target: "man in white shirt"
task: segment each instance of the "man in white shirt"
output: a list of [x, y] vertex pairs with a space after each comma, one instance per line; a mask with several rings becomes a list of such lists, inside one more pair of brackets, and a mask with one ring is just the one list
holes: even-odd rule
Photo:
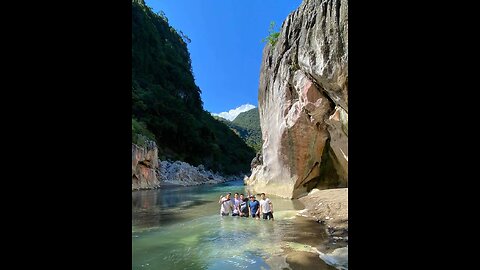
[[225, 196], [226, 197], [220, 196], [219, 204], [221, 204], [220, 211], [220, 215], [223, 216], [228, 216], [233, 207], [232, 203], [230, 199], [230, 193]]
[[263, 219], [265, 219], [274, 220], [273, 215], [273, 205], [270, 199], [266, 197], [265, 193], [261, 193], [261, 200], [259, 201], [260, 205], [260, 214], [263, 215]]

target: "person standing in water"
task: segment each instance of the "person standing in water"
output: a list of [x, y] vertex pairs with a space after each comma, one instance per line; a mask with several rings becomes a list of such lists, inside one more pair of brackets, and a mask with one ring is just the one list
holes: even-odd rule
[[260, 212], [263, 216], [263, 220], [264, 219], [274, 220], [273, 215], [273, 205], [270, 199], [266, 197], [265, 193], [261, 193], [260, 208]]
[[240, 194], [240, 216], [243, 217], [249, 217], [248, 198], [244, 198], [244, 193]]
[[220, 215], [223, 216], [229, 216], [230, 210], [233, 210], [233, 205], [230, 199], [230, 193], [228, 193], [224, 198], [221, 194], [219, 201], [220, 206], [221, 204], [220, 211]]
[[239, 197], [239, 193], [235, 193], [234, 195], [233, 206], [233, 211], [232, 216], [240, 216], [240, 207], [241, 199]]
[[259, 212], [260, 210], [259, 203], [252, 194], [251, 196], [250, 194], [250, 200], [248, 204], [249, 208], [249, 215], [253, 218], [259, 219]]

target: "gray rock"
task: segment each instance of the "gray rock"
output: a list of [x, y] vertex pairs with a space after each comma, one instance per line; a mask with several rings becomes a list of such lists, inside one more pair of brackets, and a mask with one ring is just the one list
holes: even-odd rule
[[179, 161], [172, 162], [166, 161], [161, 161], [159, 170], [158, 171], [162, 183], [166, 184], [175, 185], [187, 186], [205, 184], [214, 184], [224, 182], [226, 181], [225, 177], [207, 170], [206, 171], [202, 164], [197, 167], [191, 165], [185, 162]]
[[263, 164], [263, 160], [262, 153], [260, 152], [258, 153], [257, 153], [255, 157], [252, 159], [251, 163], [251, 167], [252, 169], [258, 166]]

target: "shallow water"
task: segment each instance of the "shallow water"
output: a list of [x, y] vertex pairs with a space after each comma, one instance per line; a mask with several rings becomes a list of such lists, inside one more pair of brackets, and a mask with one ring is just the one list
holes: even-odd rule
[[[274, 221], [260, 220], [219, 215], [219, 197], [227, 192], [247, 194], [242, 181], [234, 181], [216, 185], [204, 185], [196, 187], [182, 187], [132, 192], [132, 269], [283, 269], [292, 269], [285, 261], [285, 250], [309, 251], [327, 238], [323, 225], [295, 216], [296, 211], [304, 208], [299, 201], [284, 199], [269, 195], [274, 207]], [[316, 269], [331, 269], [325, 266]]]

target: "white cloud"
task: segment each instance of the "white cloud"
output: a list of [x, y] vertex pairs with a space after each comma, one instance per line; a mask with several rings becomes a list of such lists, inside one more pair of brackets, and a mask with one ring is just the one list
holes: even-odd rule
[[250, 104], [244, 104], [234, 109], [230, 110], [227, 112], [215, 113], [211, 113], [212, 115], [217, 116], [233, 121], [240, 113], [251, 110], [251, 109], [255, 108], [255, 106]]

